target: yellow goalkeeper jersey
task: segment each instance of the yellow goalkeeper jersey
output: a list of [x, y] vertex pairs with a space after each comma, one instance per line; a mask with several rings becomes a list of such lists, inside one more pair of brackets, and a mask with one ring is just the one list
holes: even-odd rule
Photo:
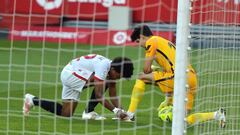
[[[146, 58], [151, 57], [155, 57], [157, 63], [162, 67], [164, 72], [170, 72], [174, 73], [175, 65], [175, 58], [176, 48], [174, 44], [167, 40], [161, 37], [157, 36], [153, 36], [149, 39], [148, 39], [145, 45], [145, 56]], [[190, 64], [189, 67], [192, 71], [193, 70]]]

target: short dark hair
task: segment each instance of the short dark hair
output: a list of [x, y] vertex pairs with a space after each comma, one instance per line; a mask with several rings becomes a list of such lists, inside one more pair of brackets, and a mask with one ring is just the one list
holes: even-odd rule
[[133, 71], [134, 69], [132, 61], [129, 58], [125, 57], [118, 57], [114, 58], [111, 64], [111, 67], [115, 69], [114, 70], [118, 73], [120, 73], [121, 77], [127, 78], [131, 78], [132, 74], [133, 76]]
[[148, 37], [148, 36], [152, 36], [153, 34], [149, 27], [146, 25], [141, 25], [143, 26], [139, 26], [135, 27], [131, 35], [131, 38], [132, 42], [133, 42], [138, 39], [140, 38], [140, 34], [141, 34]]

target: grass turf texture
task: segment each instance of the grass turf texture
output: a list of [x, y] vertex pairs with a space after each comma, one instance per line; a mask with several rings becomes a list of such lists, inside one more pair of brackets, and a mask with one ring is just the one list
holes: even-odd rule
[[[45, 99], [55, 100], [61, 103], [61, 85], [59, 77], [61, 70], [72, 58], [91, 53], [97, 53], [112, 59], [117, 56], [125, 55], [133, 60], [135, 68], [134, 75], [131, 80], [120, 80], [117, 87], [119, 96], [121, 97], [121, 103], [125, 110], [128, 108], [132, 88], [138, 72], [142, 71], [142, 65], [144, 56], [143, 49], [136, 47], [108, 46], [97, 46], [66, 44], [32, 42], [28, 43], [23, 41], [15, 41], [12, 43], [6, 40], [0, 40], [0, 129], [0, 134], [10, 134], [16, 135], [20, 134], [31, 135], [37, 134], [46, 135], [55, 133], [58, 134], [115, 134], [130, 135], [134, 134], [141, 135], [145, 135], [150, 133], [155, 134], [171, 134], [171, 124], [162, 122], [158, 119], [156, 109], [163, 99], [163, 96], [156, 86], [147, 86], [142, 102], [138, 107], [137, 120], [133, 123], [120, 122], [111, 120], [113, 113], [103, 109], [101, 105], [97, 106], [96, 111], [100, 113], [103, 112], [108, 119], [104, 121], [87, 121], [81, 120], [81, 114], [86, 105], [86, 102], [92, 91], [92, 88], [88, 89], [81, 93], [80, 102], [75, 112], [75, 116], [69, 119], [55, 116], [37, 107], [31, 111], [29, 117], [23, 117], [22, 112], [23, 94], [30, 93]], [[235, 76], [240, 76], [239, 72], [232, 73], [226, 72], [220, 74], [214, 70], [220, 66], [220, 70], [235, 71], [239, 70], [239, 59], [236, 58], [240, 53], [235, 51], [236, 56], [232, 56], [232, 50], [227, 50], [223, 52], [228, 56], [226, 59], [227, 64], [222, 65], [223, 60], [225, 63], [225, 57], [218, 57], [218, 53], [222, 50], [206, 50], [204, 54], [199, 57], [199, 52], [192, 53], [193, 66], [199, 69], [206, 69], [209, 74], [201, 74], [199, 77], [199, 85], [205, 84], [210, 81], [209, 86], [202, 88], [198, 93], [196, 103], [203, 103], [198, 105], [198, 110], [203, 110], [212, 111], [220, 106], [228, 107], [228, 105], [239, 105], [239, 97], [240, 93], [234, 89], [239, 87], [239, 83], [240, 79]], [[217, 122], [211, 122], [198, 125], [200, 129], [209, 124], [214, 126], [214, 133], [222, 132], [217, 127]], [[225, 97], [228, 102], [221, 101], [221, 95], [230, 94], [226, 91], [229, 87], [230, 86], [232, 94], [238, 97]], [[198, 63], [205, 58], [203, 57], [208, 57], [210, 54], [215, 64]], [[227, 108], [227, 111], [231, 113], [227, 115], [235, 116], [232, 111], [239, 109], [239, 107]], [[210, 105], [201, 101], [207, 99], [216, 101]], [[223, 84], [213, 86], [217, 83], [218, 78], [222, 78]], [[193, 134], [194, 126], [187, 129], [189, 134]], [[233, 124], [232, 128], [239, 128], [239, 124]], [[221, 89], [221, 94], [216, 90]], [[239, 119], [234, 123], [240, 123]], [[237, 85], [230, 85], [234, 82]], [[212, 56], [213, 52], [217, 55]], [[235, 63], [230, 67], [231, 63]], [[231, 102], [233, 98], [235, 102]]]

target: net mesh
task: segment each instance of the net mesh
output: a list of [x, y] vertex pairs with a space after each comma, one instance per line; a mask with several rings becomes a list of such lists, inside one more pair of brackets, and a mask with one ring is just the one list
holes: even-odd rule
[[239, 98], [239, 80], [237, 76], [239, 75], [238, 68], [239, 61], [237, 57], [239, 54], [239, 44], [240, 46], [239, 37], [239, 1], [205, 0], [207, 1], [195, 1], [192, 3], [191, 20], [192, 24], [191, 29], [191, 37], [192, 35], [191, 44], [192, 49], [190, 52], [191, 60], [197, 72], [198, 78], [198, 89], [194, 107], [196, 112], [209, 112], [218, 110], [221, 107], [225, 108], [227, 113], [227, 125], [225, 129], [220, 129], [218, 126], [218, 121], [208, 121], [198, 125], [188, 127], [194, 129], [194, 134], [239, 134], [239, 120], [236, 116], [239, 110], [239, 100], [235, 100]]

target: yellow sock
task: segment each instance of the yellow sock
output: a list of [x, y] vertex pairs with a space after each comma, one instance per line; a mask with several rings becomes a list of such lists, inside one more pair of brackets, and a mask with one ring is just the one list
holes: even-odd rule
[[191, 125], [194, 124], [201, 122], [203, 122], [209, 120], [213, 120], [214, 118], [214, 113], [216, 112], [211, 112], [207, 113], [196, 113], [192, 114], [187, 117], [187, 123]]
[[132, 93], [131, 98], [131, 103], [130, 103], [128, 111], [134, 113], [136, 111], [137, 107], [143, 96], [145, 88], [145, 84], [144, 81], [140, 80], [136, 80]]

